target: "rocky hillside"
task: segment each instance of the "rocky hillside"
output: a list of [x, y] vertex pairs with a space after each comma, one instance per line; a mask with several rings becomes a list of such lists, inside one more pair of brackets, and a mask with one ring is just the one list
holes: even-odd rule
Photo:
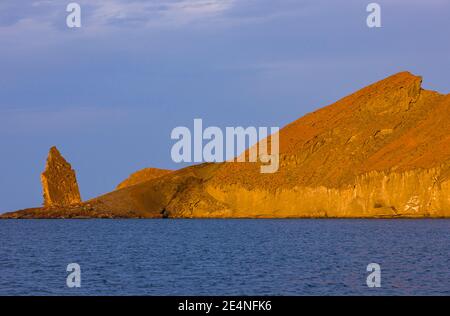
[[173, 172], [170, 170], [154, 168], [146, 168], [141, 170], [140, 170], [130, 175], [127, 179], [120, 183], [117, 187], [118, 190], [144, 182], [155, 179], [171, 172]]
[[7, 214], [7, 217], [229, 217], [450, 217], [450, 96], [421, 89], [421, 78], [404, 71], [373, 84], [328, 106], [306, 115], [280, 130], [280, 164], [278, 172], [271, 174], [260, 173], [259, 163], [236, 163], [204, 164], [182, 169], [112, 192], [71, 208], [49, 209], [33, 209]]

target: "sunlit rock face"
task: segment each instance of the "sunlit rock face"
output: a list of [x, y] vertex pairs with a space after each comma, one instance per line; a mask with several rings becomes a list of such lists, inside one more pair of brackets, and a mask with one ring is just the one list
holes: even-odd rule
[[120, 183], [116, 188], [116, 190], [119, 190], [128, 187], [151, 180], [161, 177], [172, 172], [171, 170], [162, 169], [154, 168], [146, 168], [141, 170], [140, 170], [132, 174], [125, 180]]
[[70, 165], [62, 156], [56, 147], [52, 147], [49, 152], [45, 170], [41, 176], [41, 180], [43, 189], [44, 205], [45, 207], [58, 206], [66, 206], [81, 203], [81, 198], [75, 172]]

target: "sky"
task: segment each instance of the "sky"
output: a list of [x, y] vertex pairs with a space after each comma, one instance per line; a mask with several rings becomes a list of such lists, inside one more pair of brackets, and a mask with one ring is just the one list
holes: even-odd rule
[[50, 146], [56, 145], [76, 171], [82, 197], [86, 200], [112, 190], [131, 173], [146, 167], [177, 169], [186, 166], [172, 162], [170, 151], [174, 143], [170, 136], [172, 129], [178, 126], [192, 127], [194, 118], [203, 118], [203, 126], [283, 126], [316, 109], [329, 104], [369, 84], [401, 71], [407, 70], [424, 78], [423, 88], [450, 93], [450, 0], [395, 0], [377, 1], [381, 8], [381, 28], [368, 28], [366, 6], [372, 1], [352, 0], [116, 0], [77, 0], [81, 7], [81, 28], [68, 28], [66, 24], [66, 6], [72, 1], [56, 0], [0, 0], [0, 213], [43, 204], [40, 178]]

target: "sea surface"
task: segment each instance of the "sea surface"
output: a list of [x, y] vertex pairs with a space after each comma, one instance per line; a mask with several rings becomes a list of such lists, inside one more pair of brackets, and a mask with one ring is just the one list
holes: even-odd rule
[[[249, 220], [162, 220], [0, 220], [0, 295], [450, 295], [450, 220], [333, 220], [329, 219]], [[69, 288], [65, 282], [69, 274], [66, 270], [68, 263], [78, 263], [81, 271], [81, 288]], [[381, 269], [381, 287], [369, 288], [365, 281], [370, 272], [365, 271], [369, 263], [378, 263]]]

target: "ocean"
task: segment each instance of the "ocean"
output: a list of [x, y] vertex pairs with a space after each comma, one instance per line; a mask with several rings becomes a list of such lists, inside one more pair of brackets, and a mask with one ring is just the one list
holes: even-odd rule
[[[0, 220], [0, 295], [257, 295], [450, 295], [450, 220], [430, 219], [374, 219], [370, 220], [350, 219], [209, 219], [93, 220]], [[366, 281], [373, 271], [367, 271], [367, 266], [375, 262], [380, 268], [378, 276], [380, 287], [369, 287]], [[80, 287], [68, 287], [74, 271], [66, 268], [71, 262], [79, 266]]]

